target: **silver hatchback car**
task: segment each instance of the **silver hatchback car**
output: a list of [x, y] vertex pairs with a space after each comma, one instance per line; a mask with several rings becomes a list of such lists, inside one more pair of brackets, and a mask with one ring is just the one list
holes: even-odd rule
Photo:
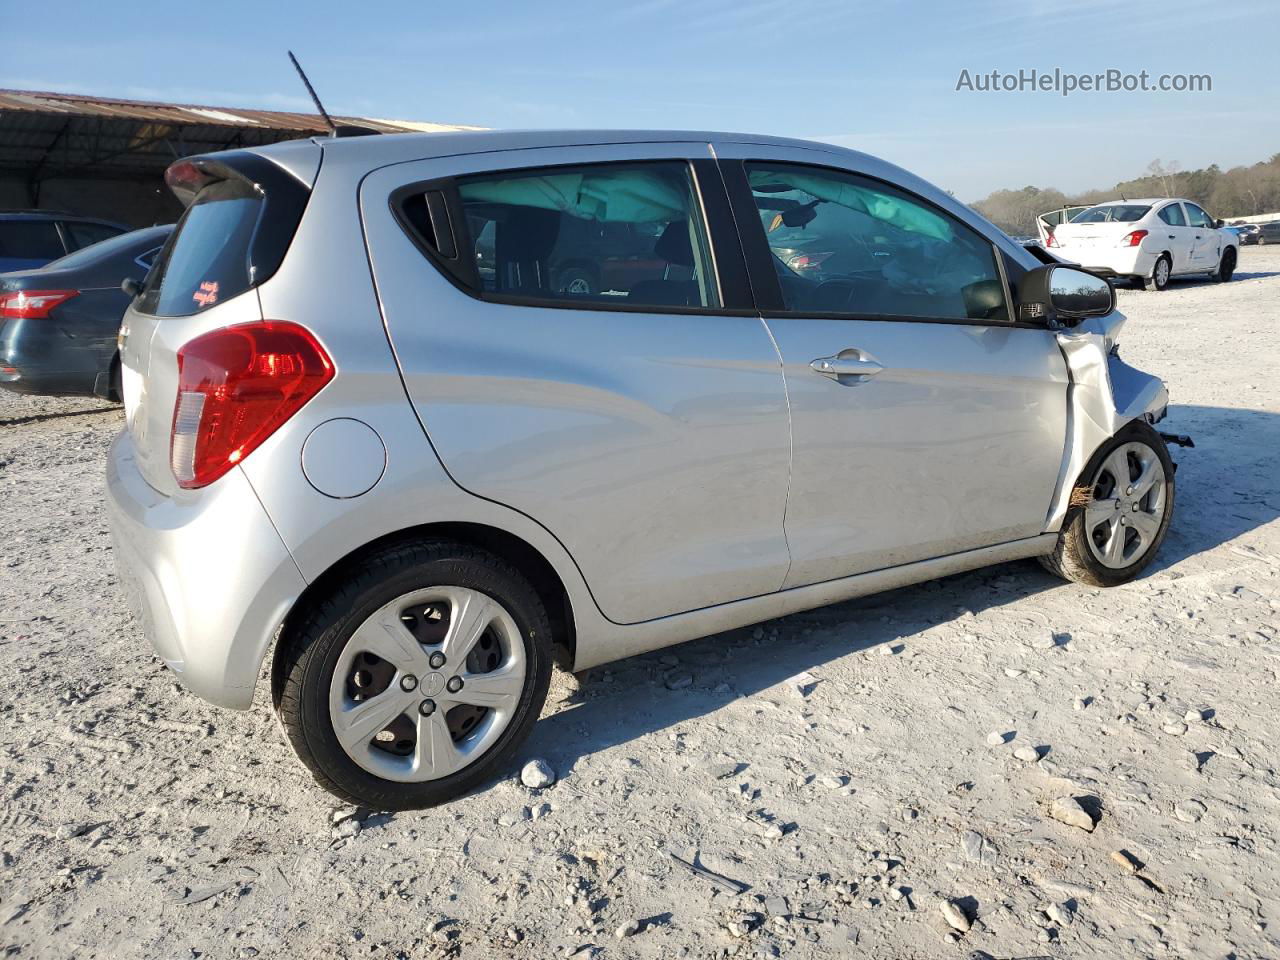
[[1173, 515], [1174, 469], [1156, 424], [1168, 404], [1164, 384], [1119, 360], [1114, 292], [1104, 279], [1036, 256], [943, 192], [886, 162], [828, 145], [744, 135], [601, 131], [370, 136], [294, 142], [179, 161], [166, 178], [188, 209], [127, 312], [120, 336], [127, 426], [110, 453], [108, 487], [117, 560], [155, 650], [193, 692], [223, 707], [247, 709], [268, 660], [271, 698], [295, 750], [327, 790], [383, 810], [427, 806], [453, 798], [499, 773], [541, 712], [554, 661], [570, 671], [812, 607], [1008, 560], [1037, 557], [1063, 577], [1099, 586], [1128, 582], [1152, 560]]

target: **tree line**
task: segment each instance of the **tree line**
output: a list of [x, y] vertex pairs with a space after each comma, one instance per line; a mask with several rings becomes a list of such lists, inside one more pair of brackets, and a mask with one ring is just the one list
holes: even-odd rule
[[1117, 184], [1109, 190], [1093, 190], [1067, 195], [1057, 189], [1028, 186], [1018, 190], [998, 190], [971, 206], [1010, 234], [1035, 236], [1037, 215], [1066, 205], [1089, 204], [1115, 199], [1160, 196], [1181, 197], [1198, 203], [1213, 216], [1224, 219], [1257, 215], [1280, 210], [1280, 152], [1268, 160], [1248, 166], [1239, 166], [1223, 171], [1215, 164], [1203, 169], [1182, 171], [1176, 162], [1166, 164], [1158, 159], [1149, 164], [1145, 175]]

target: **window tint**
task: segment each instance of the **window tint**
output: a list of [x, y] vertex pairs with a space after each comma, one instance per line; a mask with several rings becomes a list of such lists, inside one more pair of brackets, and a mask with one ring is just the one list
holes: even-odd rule
[[857, 315], [1005, 321], [1009, 318], [1004, 289], [991, 243], [975, 231], [931, 206], [885, 184], [848, 174], [793, 165], [747, 164], [748, 177], [788, 311], [802, 313], [831, 312]]
[[70, 249], [74, 251], [90, 245], [119, 235], [124, 232], [115, 227], [107, 225], [80, 221], [64, 221], [63, 225], [66, 232]]
[[263, 196], [247, 183], [239, 180], [217, 181], [203, 188], [181, 219], [152, 269], [146, 288], [137, 308], [143, 312], [164, 316], [190, 315], [242, 293], [253, 285], [249, 249], [263, 204]]
[[1134, 222], [1143, 218], [1151, 209], [1150, 205], [1130, 204], [1103, 204], [1086, 209], [1071, 221], [1075, 223]]
[[4, 257], [28, 259], [53, 259], [61, 257], [65, 252], [56, 225], [53, 221], [32, 221], [0, 221], [0, 256]]
[[1183, 215], [1181, 205], [1174, 203], [1166, 206], [1159, 211], [1159, 216], [1161, 220], [1170, 225], [1175, 226], [1186, 226], [1186, 221]]
[[1187, 218], [1190, 226], [1197, 227], [1212, 227], [1212, 222], [1204, 210], [1194, 203], [1186, 203]]
[[[463, 178], [456, 183], [455, 216], [449, 220], [462, 266], [454, 271], [455, 278], [482, 296], [591, 304], [672, 307], [717, 307], [720, 301], [702, 219], [687, 164], [675, 161], [562, 167]], [[402, 207], [405, 217], [417, 225], [420, 237], [438, 250], [441, 215], [429, 192], [406, 198]], [[422, 223], [421, 212], [429, 213], [429, 223]]]

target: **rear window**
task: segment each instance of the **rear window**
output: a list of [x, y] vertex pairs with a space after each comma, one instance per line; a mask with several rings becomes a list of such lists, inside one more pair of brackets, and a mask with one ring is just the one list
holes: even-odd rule
[[125, 232], [114, 226], [96, 223], [80, 221], [64, 221], [64, 228], [67, 234], [69, 246], [73, 250], [77, 250], [119, 235]]
[[0, 221], [0, 257], [24, 259], [53, 259], [63, 256], [65, 251], [55, 223], [51, 221], [32, 220], [30, 221]]
[[199, 192], [162, 251], [152, 270], [147, 287], [136, 307], [142, 312], [163, 316], [184, 316], [193, 314], [245, 292], [254, 285], [250, 251], [264, 202], [263, 194], [250, 184], [240, 180], [223, 180], [205, 187]]
[[1092, 207], [1076, 216], [1071, 222], [1075, 223], [1134, 222], [1144, 217], [1151, 209], [1150, 205], [1128, 204], [1105, 204]]
[[62, 269], [77, 268], [104, 260], [117, 255], [125, 253], [138, 246], [139, 238], [132, 233], [120, 234], [80, 249], [48, 265], [51, 268]]

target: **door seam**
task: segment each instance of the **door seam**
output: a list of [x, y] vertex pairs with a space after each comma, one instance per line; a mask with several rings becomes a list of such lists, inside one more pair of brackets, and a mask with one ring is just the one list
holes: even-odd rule
[[782, 517], [782, 531], [788, 559], [788, 565], [778, 589], [782, 590], [788, 582], [794, 559], [789, 542], [786, 522], [791, 490], [794, 465], [794, 432], [791, 406], [785, 366], [779, 346], [766, 319], [760, 315], [759, 320], [775, 351], [778, 361], [784, 394], [788, 431], [788, 470]]

